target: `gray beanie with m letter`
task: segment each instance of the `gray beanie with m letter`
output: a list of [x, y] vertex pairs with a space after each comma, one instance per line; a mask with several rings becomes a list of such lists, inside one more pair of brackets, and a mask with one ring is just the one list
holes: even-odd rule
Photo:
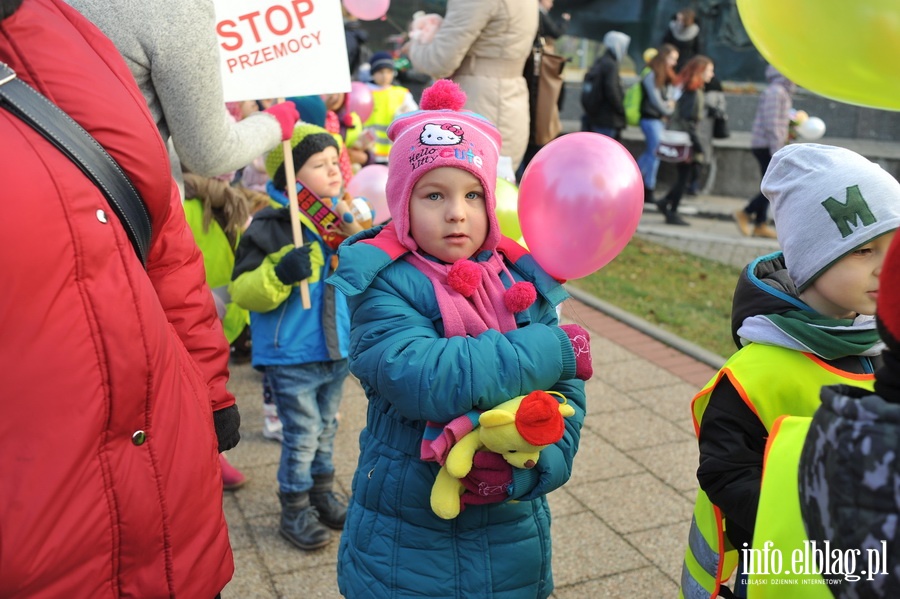
[[786, 146], [775, 153], [761, 182], [761, 191], [772, 204], [778, 240], [783, 251], [788, 274], [801, 292], [834, 263], [849, 253], [879, 237], [900, 227], [900, 183], [877, 164], [848, 149], [820, 144], [801, 143]]

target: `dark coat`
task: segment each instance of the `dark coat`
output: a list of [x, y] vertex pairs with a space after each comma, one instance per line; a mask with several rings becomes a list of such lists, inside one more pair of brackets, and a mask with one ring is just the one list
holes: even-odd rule
[[612, 52], [607, 51], [597, 60], [591, 70], [597, 72], [596, 80], [602, 88], [602, 100], [597, 111], [586, 115], [590, 124], [595, 127], [618, 129], [624, 129], [626, 125], [625, 111], [623, 102], [624, 98], [624, 91], [619, 74], [619, 64]]

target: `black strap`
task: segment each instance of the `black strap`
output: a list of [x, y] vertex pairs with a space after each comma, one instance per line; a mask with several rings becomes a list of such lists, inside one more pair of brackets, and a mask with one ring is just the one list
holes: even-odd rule
[[139, 258], [145, 266], [151, 238], [151, 222], [144, 203], [121, 167], [88, 132], [52, 102], [16, 76], [15, 72], [0, 61], [0, 106], [21, 119], [41, 134], [75, 163], [85, 175], [97, 185], [122, 223]]

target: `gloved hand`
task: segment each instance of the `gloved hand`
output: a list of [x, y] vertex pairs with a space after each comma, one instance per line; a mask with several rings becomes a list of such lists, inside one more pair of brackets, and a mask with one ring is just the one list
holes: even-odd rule
[[299, 113], [294, 103], [290, 101], [285, 101], [271, 106], [263, 111], [275, 117], [281, 127], [282, 133], [282, 141], [286, 141], [291, 139], [295, 125], [300, 117]]
[[559, 326], [569, 338], [575, 354], [576, 364], [576, 378], [587, 381], [593, 375], [589, 333], [583, 328], [576, 324], [568, 324]]
[[512, 482], [512, 466], [499, 454], [487, 451], [477, 451], [474, 456], [472, 468], [467, 476], [460, 481], [466, 489], [460, 497], [461, 511], [467, 505], [479, 505], [503, 502], [509, 498], [508, 490]]
[[307, 244], [291, 250], [284, 255], [274, 269], [275, 274], [284, 285], [291, 285], [301, 281], [310, 277], [312, 273], [311, 263], [310, 258], [311, 246]]
[[241, 420], [237, 405], [233, 405], [213, 412], [214, 426], [218, 441], [218, 450], [220, 453], [234, 448], [238, 443], [240, 439], [239, 427]]

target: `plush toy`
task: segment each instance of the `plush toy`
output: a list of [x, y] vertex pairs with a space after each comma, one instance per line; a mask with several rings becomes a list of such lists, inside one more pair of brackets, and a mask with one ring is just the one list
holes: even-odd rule
[[[481, 413], [474, 430], [461, 437], [450, 449], [433, 485], [431, 496], [431, 506], [434, 513], [444, 520], [457, 517], [461, 510], [460, 497], [466, 488], [460, 480], [467, 476], [472, 468], [477, 452], [486, 449], [499, 455], [513, 467], [529, 469], [536, 465], [541, 450], [561, 439], [565, 429], [563, 418], [574, 415], [575, 411], [559, 393], [538, 390], [507, 401], [490, 410]], [[561, 404], [553, 395], [562, 397]]]
[[426, 13], [423, 11], [416, 11], [413, 15], [409, 33], [409, 38], [421, 44], [427, 44], [431, 42], [442, 23], [443, 17], [434, 13]]

